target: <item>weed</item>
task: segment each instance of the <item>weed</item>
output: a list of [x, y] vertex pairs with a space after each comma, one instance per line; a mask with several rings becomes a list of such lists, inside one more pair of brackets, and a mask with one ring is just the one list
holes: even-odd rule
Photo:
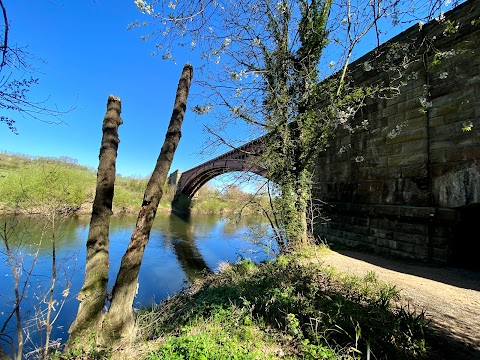
[[[303, 254], [300, 258], [293, 253], [279, 256], [275, 261], [256, 265], [246, 259], [227, 267], [221, 273], [209, 275], [188, 289], [168, 300], [148, 318], [156, 324], [154, 328], [142, 333], [143, 337], [167, 339], [151, 354], [151, 359], [174, 358], [181, 355], [178, 359], [227, 358], [250, 359], [251, 354], [256, 354], [254, 358], [271, 358], [280, 353], [287, 357], [311, 359], [358, 358], [370, 353], [377, 358], [419, 358], [427, 353], [423, 332], [425, 326], [424, 317], [404, 308], [394, 309], [390, 303], [399, 296], [395, 287], [381, 283], [374, 273], [369, 273], [363, 278], [343, 275], [332, 270], [323, 269], [306, 261]], [[138, 323], [141, 328], [145, 320], [138, 316]]]

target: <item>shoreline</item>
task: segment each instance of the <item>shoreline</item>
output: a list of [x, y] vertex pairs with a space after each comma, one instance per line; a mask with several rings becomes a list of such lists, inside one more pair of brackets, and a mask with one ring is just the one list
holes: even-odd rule
[[[70, 207], [58, 210], [56, 213], [66, 217], [85, 216], [90, 216], [92, 211], [90, 202], [86, 204], [83, 204], [79, 207]], [[32, 208], [28, 209], [16, 208], [14, 209], [5, 207], [0, 204], [0, 216], [18, 215], [25, 216], [37, 216], [46, 213], [40, 209]], [[211, 215], [226, 216], [235, 215], [237, 209], [220, 209], [220, 211], [203, 211], [199, 208], [192, 208], [189, 214], [200, 215]], [[112, 216], [137, 216], [140, 208], [128, 207], [117, 208], [115, 206], [112, 210]], [[171, 207], [158, 206], [157, 213], [173, 213]], [[240, 216], [259, 215], [259, 213], [254, 211], [246, 211]]]

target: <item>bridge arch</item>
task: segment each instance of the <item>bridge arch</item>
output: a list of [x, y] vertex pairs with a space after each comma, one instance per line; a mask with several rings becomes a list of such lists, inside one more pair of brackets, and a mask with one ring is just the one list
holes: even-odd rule
[[183, 174], [182, 175], [178, 184], [176, 194], [179, 195], [185, 195], [189, 197], [193, 197], [197, 191], [209, 181], [218, 176], [226, 173], [238, 171], [241, 172], [250, 172], [265, 177], [267, 172], [265, 168], [257, 165], [252, 165], [249, 161], [236, 159], [225, 159], [225, 160], [207, 163], [193, 169]]
[[209, 181], [217, 176], [230, 172], [238, 171], [243, 172], [250, 172], [261, 176], [266, 177], [267, 173], [267, 169], [258, 162], [258, 156], [263, 152], [264, 146], [264, 135], [239, 147], [231, 150], [206, 162], [180, 174], [178, 170], [173, 173], [169, 176], [169, 184], [176, 185], [176, 193], [172, 205], [173, 209], [175, 204], [180, 197], [191, 199], [199, 189]]

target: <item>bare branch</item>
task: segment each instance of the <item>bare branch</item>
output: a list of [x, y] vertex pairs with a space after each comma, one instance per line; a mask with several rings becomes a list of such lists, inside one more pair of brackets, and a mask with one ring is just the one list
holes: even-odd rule
[[4, 22], [4, 33], [3, 37], [2, 54], [2, 61], [0, 64], [0, 70], [5, 64], [6, 66], [6, 60], [8, 48], [8, 39], [9, 27], [6, 9], [3, 3], [3, 0], [0, 0], [0, 8], [1, 6]]

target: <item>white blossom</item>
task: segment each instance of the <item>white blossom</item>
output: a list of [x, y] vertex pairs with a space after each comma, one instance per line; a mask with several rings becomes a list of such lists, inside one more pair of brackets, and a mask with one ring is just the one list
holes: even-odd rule
[[411, 74], [407, 76], [407, 80], [417, 80], [418, 78], [418, 72], [412, 72]]
[[445, 58], [443, 59], [447, 59], [452, 57], [458, 54], [457, 53], [454, 49], [452, 49], [447, 51], [437, 53], [436, 56], [440, 59]]
[[443, 12], [440, 12], [439, 16], [436, 18], [434, 19], [437, 20], [439, 22], [443, 22], [445, 20], [445, 16]]
[[423, 97], [421, 98], [419, 98], [420, 104], [421, 104], [423, 108], [430, 108], [432, 106], [432, 102], [431, 101], [427, 101], [427, 99]]
[[443, 80], [443, 79], [447, 78], [448, 74], [448, 73], [449, 72], [445, 71], [439, 74], [439, 78]]
[[348, 152], [346, 151], [352, 147], [352, 145], [350, 144], [345, 145], [341, 146], [338, 152], [340, 154], [344, 154], [342, 153]]
[[154, 11], [153, 6], [152, 4], [148, 4], [146, 1], [142, 0], [134, 0], [134, 2], [136, 6], [139, 11], [145, 14], [151, 15]]
[[248, 74], [246, 70], [244, 69], [239, 72], [232, 71], [230, 74], [231, 81], [232, 80], [236, 80], [241, 81], [243, 77], [244, 78], [247, 78], [248, 76]]
[[169, 5], [168, 6], [169, 8], [174, 10], [176, 8], [176, 4], [174, 4], [174, 3], [170, 1]]
[[225, 47], [227, 47], [231, 44], [232, 40], [230, 38], [226, 37], [224, 40], [223, 45]]
[[397, 124], [394, 129], [391, 130], [387, 135], [388, 138], [393, 139], [398, 136], [401, 132], [403, 127], [407, 126], [408, 123], [406, 122], [398, 124]]
[[162, 59], [165, 60], [173, 60], [173, 57], [169, 50], [168, 50], [162, 55]]
[[367, 71], [371, 71], [373, 68], [369, 62], [368, 61], [364, 63], [363, 66], [364, 70]]
[[193, 107], [193, 111], [197, 114], [201, 115], [208, 114], [211, 110], [213, 105], [211, 104], [208, 104], [204, 105], [196, 105]]
[[336, 63], [334, 62], [336, 61], [332, 61], [329, 63], [329, 67], [332, 68], [334, 67]]

